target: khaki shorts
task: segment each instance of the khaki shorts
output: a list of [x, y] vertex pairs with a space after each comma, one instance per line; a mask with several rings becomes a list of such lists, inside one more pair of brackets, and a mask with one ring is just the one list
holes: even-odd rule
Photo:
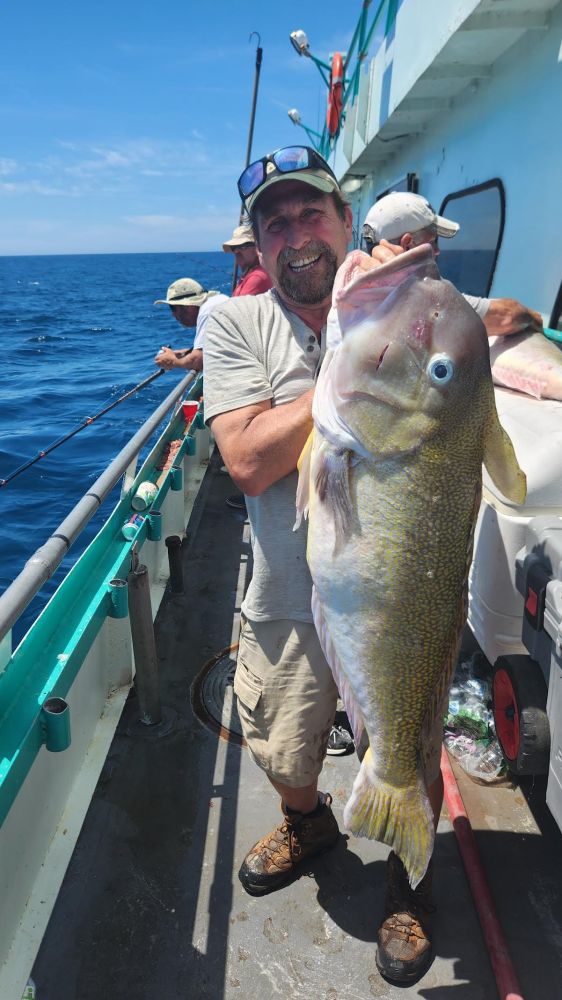
[[313, 625], [293, 620], [249, 621], [243, 615], [234, 685], [242, 728], [251, 756], [273, 781], [297, 788], [303, 788], [315, 782], [322, 768], [338, 695], [330, 668], [325, 659]]
[[[330, 668], [322, 652], [315, 628], [312, 624], [289, 620], [250, 622], [242, 615], [238, 654], [234, 685], [242, 729], [252, 758], [274, 781], [296, 788], [306, 787], [317, 779], [322, 769], [329, 735], [336, 709], [338, 694]], [[446, 695], [442, 711], [438, 712], [422, 750], [422, 761], [427, 786], [431, 785], [439, 776], [443, 730], [443, 715], [447, 709], [448, 699]], [[367, 744], [358, 751], [361, 758]]]

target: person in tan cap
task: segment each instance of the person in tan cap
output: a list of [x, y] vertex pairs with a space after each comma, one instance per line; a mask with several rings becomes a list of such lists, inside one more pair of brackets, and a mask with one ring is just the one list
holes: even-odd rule
[[[391, 192], [378, 200], [368, 211], [362, 229], [363, 247], [380, 265], [396, 255], [424, 243], [430, 243], [435, 257], [439, 257], [438, 239], [442, 237], [448, 239], [455, 237], [461, 228], [458, 223], [438, 215], [424, 196], [410, 192]], [[484, 324], [489, 337], [542, 331], [543, 325], [541, 315], [512, 298], [486, 298], [462, 293], [467, 302], [472, 306]]]
[[165, 300], [156, 300], [154, 304], [167, 304], [176, 320], [184, 327], [196, 327], [196, 332], [192, 349], [173, 349], [163, 346], [154, 359], [158, 366], [165, 369], [178, 368], [201, 371], [203, 366], [204, 330], [208, 316], [217, 306], [228, 301], [229, 297], [215, 290], [207, 290], [196, 280], [189, 278], [179, 278], [169, 286]]
[[234, 230], [231, 238], [223, 244], [223, 251], [234, 253], [238, 267], [243, 274], [232, 294], [234, 298], [243, 295], [256, 295], [268, 291], [272, 286], [271, 279], [260, 263], [252, 228], [249, 224], [237, 226]]

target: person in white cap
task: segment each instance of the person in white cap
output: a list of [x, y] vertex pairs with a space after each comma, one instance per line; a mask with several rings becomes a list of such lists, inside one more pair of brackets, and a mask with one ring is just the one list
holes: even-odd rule
[[[383, 263], [397, 254], [427, 242], [432, 246], [435, 258], [439, 255], [438, 238], [451, 239], [459, 232], [459, 224], [436, 214], [428, 201], [420, 195], [409, 192], [392, 192], [377, 201], [368, 211], [362, 230], [363, 247], [379, 263]], [[489, 337], [527, 332], [541, 331], [543, 326], [541, 315], [511, 298], [486, 298], [462, 294], [473, 307], [484, 323]]]
[[179, 368], [201, 371], [203, 366], [204, 329], [209, 315], [218, 306], [229, 301], [229, 297], [215, 290], [207, 290], [197, 281], [188, 277], [178, 279], [169, 286], [164, 300], [155, 300], [154, 305], [167, 304], [176, 320], [184, 327], [196, 327], [196, 332], [192, 349], [173, 349], [163, 346], [154, 359], [158, 366], [165, 369]]
[[236, 297], [243, 295], [256, 295], [268, 291], [272, 286], [271, 279], [260, 263], [255, 243], [255, 239], [251, 225], [238, 225], [234, 230], [231, 238], [223, 243], [222, 251], [233, 253], [236, 258], [237, 265], [242, 275], [231, 296]]

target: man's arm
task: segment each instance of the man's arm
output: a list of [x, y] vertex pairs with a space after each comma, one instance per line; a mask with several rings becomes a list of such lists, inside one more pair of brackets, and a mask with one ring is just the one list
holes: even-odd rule
[[163, 347], [160, 352], [156, 355], [154, 361], [160, 367], [167, 370], [174, 368], [183, 368], [189, 370], [201, 371], [203, 368], [203, 350], [194, 348], [193, 350], [176, 351], [166, 347]]
[[494, 298], [489, 301], [489, 306], [483, 320], [488, 336], [503, 336], [511, 334], [541, 332], [543, 328], [542, 318], [539, 313], [523, 305], [516, 300], [507, 298]]
[[312, 428], [312, 401], [315, 389], [311, 389], [292, 402], [272, 407], [270, 399], [217, 415], [211, 419], [209, 423], [224, 461], [235, 483], [248, 496], [258, 496], [274, 483], [295, 470], [299, 456]]

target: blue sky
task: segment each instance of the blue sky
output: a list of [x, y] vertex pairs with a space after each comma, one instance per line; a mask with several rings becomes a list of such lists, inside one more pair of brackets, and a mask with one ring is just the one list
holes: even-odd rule
[[263, 58], [252, 158], [283, 145], [308, 141], [305, 132], [291, 123], [286, 111], [296, 106], [307, 126], [321, 132], [326, 104], [326, 88], [313, 61], [298, 57], [289, 42], [290, 30], [305, 28], [314, 54], [326, 61], [330, 53], [348, 46], [361, 10], [361, 0], [266, 3], [247, 0], [133, 2], [129, 0], [99, 0], [95, 3], [35, 0], [25, 4], [4, 4], [0, 10], [0, 254], [215, 250], [236, 223], [239, 209], [235, 181], [244, 164], [254, 75], [256, 39], [248, 40], [252, 31], [260, 32]]

